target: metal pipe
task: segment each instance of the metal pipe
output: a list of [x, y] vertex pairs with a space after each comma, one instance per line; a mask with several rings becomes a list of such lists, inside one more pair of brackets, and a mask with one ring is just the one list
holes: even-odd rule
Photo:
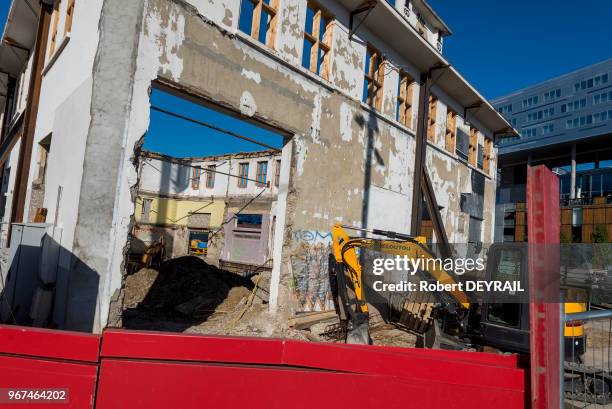
[[565, 314], [565, 322], [569, 321], [582, 320], [594, 320], [599, 319], [612, 318], [612, 308], [607, 310], [595, 310], [577, 313]]
[[199, 125], [234, 137], [240, 139], [262, 146], [274, 151], [279, 152], [282, 150], [271, 145], [258, 141], [252, 138], [241, 135], [226, 129], [221, 128], [217, 126], [183, 115], [158, 107], [152, 105], [150, 109], [161, 113]]
[[563, 294], [561, 294], [560, 302], [559, 307], [560, 315], [559, 326], [560, 330], [559, 339], [559, 349], [560, 353], [559, 366], [559, 408], [562, 409], [564, 408], [564, 372], [565, 350], [565, 330], [565, 307]]
[[570, 199], [575, 199], [576, 197], [576, 144], [572, 144], [571, 151], [571, 164], [570, 187]]

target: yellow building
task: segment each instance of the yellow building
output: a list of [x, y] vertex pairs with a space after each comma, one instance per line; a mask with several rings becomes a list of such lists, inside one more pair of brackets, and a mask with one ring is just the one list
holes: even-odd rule
[[140, 193], [136, 201], [135, 215], [136, 225], [133, 232], [132, 251], [139, 252], [149, 245], [159, 241], [163, 236], [166, 247], [166, 254], [172, 257], [190, 254], [202, 255], [214, 259], [218, 258], [219, 250], [214, 244], [214, 235], [222, 226], [225, 207], [225, 202], [221, 200], [208, 200], [162, 197]]

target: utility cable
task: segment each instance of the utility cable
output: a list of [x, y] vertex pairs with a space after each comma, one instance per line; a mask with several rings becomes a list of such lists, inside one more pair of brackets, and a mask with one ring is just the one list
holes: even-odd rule
[[155, 106], [151, 106], [151, 110], [154, 110], [164, 114], [178, 118], [192, 123], [197, 124], [234, 137], [265, 147], [272, 150], [280, 152], [280, 149], [275, 147], [248, 137], [240, 135], [231, 131], [227, 130], [205, 122], [183, 115], [170, 111]]

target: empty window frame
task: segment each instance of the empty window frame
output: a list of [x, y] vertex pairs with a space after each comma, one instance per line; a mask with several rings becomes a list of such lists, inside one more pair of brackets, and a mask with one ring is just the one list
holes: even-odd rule
[[152, 204], [152, 199], [142, 199], [141, 217], [140, 220], [142, 222], [148, 222], [150, 221], [150, 217]]
[[468, 161], [472, 166], [476, 166], [477, 164], [478, 139], [478, 130], [473, 127], [470, 128], [469, 145], [469, 150]]
[[191, 181], [192, 189], [199, 189], [201, 172], [201, 168], [199, 167], [193, 167], [192, 170], [192, 177]]
[[249, 166], [249, 162], [239, 163], [239, 170], [238, 187], [242, 188], [246, 188], [247, 186], [248, 180]]
[[235, 218], [236, 220], [236, 228], [240, 228], [257, 229], [261, 230], [263, 222], [263, 215], [259, 214], [237, 214]]
[[447, 151], [454, 154], [456, 146], [456, 136], [457, 128], [456, 121], [457, 115], [450, 107], [447, 111], [447, 115], [445, 135], [445, 147]]
[[281, 164], [281, 160], [276, 160], [275, 175], [274, 180], [274, 184], [277, 188], [279, 186], [280, 178]]
[[216, 169], [216, 165], [208, 165], [207, 168], [206, 176], [205, 187], [210, 189], [214, 188], [215, 178]]
[[363, 102], [377, 110], [380, 111], [382, 106], [382, 92], [384, 76], [384, 63], [381, 52], [368, 45], [366, 51], [364, 74], [364, 86], [362, 100]]
[[278, 16], [278, 0], [242, 0], [239, 19], [239, 29], [253, 38], [270, 47], [274, 48]]
[[302, 61], [302, 66], [325, 79], [328, 79], [330, 62], [333, 25], [333, 16], [315, 4], [309, 1], [308, 3], [304, 33], [304, 39]]
[[53, 55], [57, 48], [58, 33], [58, 29], [60, 12], [61, 1], [57, 0], [55, 4], [54, 9], [52, 15], [52, 21], [51, 32], [49, 40], [48, 57], [49, 59]]
[[437, 106], [438, 99], [435, 95], [431, 94], [429, 98], [429, 111], [428, 118], [427, 139], [430, 141], [435, 143], [436, 139], [436, 128]]
[[265, 185], [267, 181], [267, 176], [268, 162], [266, 161], [261, 161], [257, 163], [256, 182], [257, 186], [261, 187]]
[[470, 148], [469, 141], [470, 135], [461, 128], [457, 127], [457, 132], [455, 148], [455, 152], [458, 158], [464, 161], [468, 161], [469, 157]]
[[488, 174], [490, 171], [490, 164], [492, 156], [492, 140], [488, 138], [485, 138], [484, 143], [483, 162], [483, 166], [482, 168], [484, 172]]
[[74, 12], [74, 10], [75, 0], [68, 0], [65, 19], [64, 26], [64, 35], [69, 34], [71, 31]]
[[396, 113], [396, 120], [401, 124], [413, 130], [413, 109], [412, 109], [414, 89], [415, 82], [413, 78], [401, 70], [399, 75], [400, 75], [398, 87], [398, 91]]

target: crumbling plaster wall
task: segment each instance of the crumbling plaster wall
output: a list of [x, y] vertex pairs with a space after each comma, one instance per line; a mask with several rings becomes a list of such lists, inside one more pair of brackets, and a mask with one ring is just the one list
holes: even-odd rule
[[[496, 184], [496, 170], [497, 165], [496, 148], [492, 149], [489, 175], [461, 161], [457, 155], [449, 153], [445, 148], [445, 136], [448, 107], [457, 113], [456, 122], [459, 129], [469, 136], [470, 128], [462, 116], [463, 108], [454, 101], [441, 89], [434, 85], [431, 92], [438, 97], [438, 101], [436, 113], [436, 130], [434, 143], [430, 143], [427, 155], [427, 168], [435, 190], [438, 205], [442, 207], [441, 212], [450, 243], [467, 243], [469, 235], [469, 215], [462, 211], [460, 204], [462, 193], [473, 193], [472, 174], [477, 172], [484, 179], [483, 218], [481, 241], [485, 243], [493, 243], [494, 226], [493, 221]], [[493, 139], [492, 133], [475, 119], [470, 117], [471, 123], [479, 130], [478, 144], [484, 145], [485, 137]]]
[[[119, 199], [115, 217], [124, 220], [133, 214], [134, 206], [129, 192], [135, 177], [135, 168], [127, 159], [130, 149], [146, 132], [149, 121], [149, 91], [152, 81], [158, 79], [168, 85], [271, 126], [293, 137], [283, 151], [283, 166], [279, 202], [286, 196], [286, 222], [278, 221], [277, 233], [282, 232], [282, 259], [277, 261], [278, 246], [274, 248], [275, 261], [280, 267], [279, 299], [284, 301], [290, 281], [290, 257], [300, 251], [300, 237], [328, 238], [333, 222], [406, 231], [409, 225], [415, 147], [414, 134], [386, 119], [392, 116], [389, 102], [385, 102], [383, 115], [374, 113], [360, 103], [365, 42], [357, 38], [349, 43], [345, 28], [337, 23], [334, 31], [333, 60], [330, 85], [299, 67], [293, 67], [283, 62], [283, 55], [296, 62], [290, 45], [285, 51], [275, 52], [253, 41], [235, 30], [238, 15], [218, 26], [206, 16], [221, 16], [220, 10], [202, 12], [187, 3], [177, 0], [148, 0], [146, 4], [131, 98], [131, 107], [125, 144], [128, 153], [124, 156]], [[443, 157], [431, 166], [446, 170], [435, 174], [437, 195], [442, 196], [456, 188], [466, 176], [452, 169], [458, 166], [448, 154], [437, 152], [430, 157]], [[281, 30], [276, 44], [298, 44], [298, 39], [283, 39], [282, 35], [303, 37], [300, 31], [294, 27]], [[110, 290], [120, 289], [120, 277], [114, 276]], [[456, 195], [449, 197], [448, 207], [457, 208]], [[385, 93], [389, 99], [393, 81]], [[300, 15], [300, 10], [293, 10], [289, 15]], [[118, 237], [128, 229], [117, 229]], [[118, 239], [115, 249], [118, 255], [120, 248]]]

